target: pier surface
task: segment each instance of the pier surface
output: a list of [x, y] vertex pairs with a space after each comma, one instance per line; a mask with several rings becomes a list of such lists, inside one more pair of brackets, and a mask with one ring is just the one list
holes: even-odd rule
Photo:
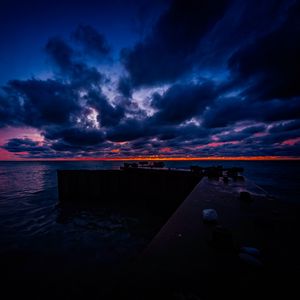
[[[299, 227], [299, 207], [273, 199], [267, 193], [250, 181], [230, 181], [226, 184], [221, 180], [211, 180], [203, 178], [167, 222], [141, 255], [136, 266], [136, 272], [146, 274], [143, 282], [151, 282], [152, 287], [162, 288], [173, 292], [188, 291], [194, 293], [200, 299], [214, 299], [224, 295], [237, 299], [256, 297], [260, 299], [266, 297], [291, 294], [297, 287], [295, 282], [300, 270], [300, 245], [298, 241]], [[256, 247], [261, 253], [257, 259], [262, 265], [251, 264], [240, 259], [241, 247]], [[232, 236], [232, 247], [214, 243], [214, 232], [221, 228]], [[218, 222], [214, 224], [204, 223], [202, 216], [202, 211], [209, 208], [215, 209], [218, 214]], [[241, 200], [240, 191], [248, 191], [251, 195], [251, 201]]]

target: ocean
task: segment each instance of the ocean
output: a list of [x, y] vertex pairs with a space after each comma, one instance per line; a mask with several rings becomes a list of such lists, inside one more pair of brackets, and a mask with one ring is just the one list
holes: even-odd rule
[[[56, 171], [60, 169], [119, 169], [123, 162], [80, 161], [76, 162], [0, 162], [0, 260], [1, 268], [9, 267], [13, 273], [23, 274], [38, 274], [46, 269], [49, 274], [58, 271], [66, 276], [91, 269], [111, 270], [121, 261], [131, 261], [149, 242], [155, 234], [161, 224], [151, 223], [151, 216], [128, 215], [127, 212], [103, 209], [83, 210], [72, 209], [64, 210], [58, 205], [57, 184]], [[300, 202], [300, 161], [168, 161], [165, 166], [172, 168], [188, 168], [192, 165], [207, 166], [221, 165], [228, 167], [238, 166], [244, 168], [244, 174], [248, 179], [253, 181], [271, 195], [284, 201], [291, 202]]]

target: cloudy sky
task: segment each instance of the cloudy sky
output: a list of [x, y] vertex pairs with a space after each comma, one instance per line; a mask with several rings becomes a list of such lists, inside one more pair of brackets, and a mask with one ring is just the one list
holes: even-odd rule
[[180, 1], [146, 0], [75, 1], [67, 0], [1, 0], [0, 16], [0, 159], [98, 158], [148, 156], [187, 157], [231, 156], [300, 156], [300, 1], [290, 0], [230, 0], [184, 0]]

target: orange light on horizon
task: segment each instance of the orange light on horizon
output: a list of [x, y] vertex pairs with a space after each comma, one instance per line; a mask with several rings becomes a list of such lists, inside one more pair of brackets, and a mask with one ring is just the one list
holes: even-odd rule
[[144, 156], [122, 157], [101, 157], [103, 158], [95, 157], [88, 157], [66, 158], [56, 158], [42, 159], [44, 158], [36, 159], [16, 159], [13, 161], [139, 161], [137, 160], [144, 161], [202, 161], [221, 161], [230, 160], [235, 161], [233, 160], [252, 161], [259, 161], [282, 160], [300, 160], [300, 157], [280, 156], [221, 156], [199, 157], [172, 157], [153, 155], [155, 156]]

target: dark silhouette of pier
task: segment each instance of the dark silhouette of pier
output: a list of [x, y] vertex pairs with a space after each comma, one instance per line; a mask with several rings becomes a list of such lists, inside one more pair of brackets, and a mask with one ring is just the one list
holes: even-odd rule
[[59, 199], [61, 204], [72, 203], [103, 205], [107, 204], [121, 206], [146, 209], [160, 215], [170, 216], [191, 191], [199, 182], [203, 176], [199, 173], [186, 171], [163, 169], [129, 168], [121, 170], [59, 170], [57, 174], [58, 176], [58, 183]]

